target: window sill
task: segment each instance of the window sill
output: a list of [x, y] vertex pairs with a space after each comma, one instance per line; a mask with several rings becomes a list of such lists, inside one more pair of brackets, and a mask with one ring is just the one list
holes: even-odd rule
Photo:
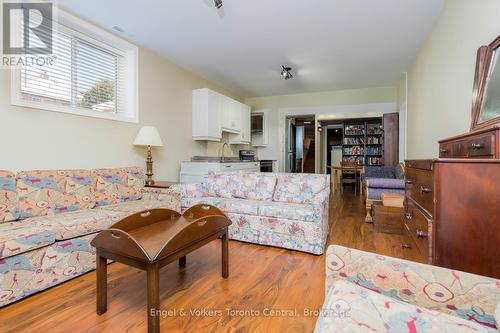
[[138, 117], [128, 117], [124, 115], [114, 114], [108, 114], [101, 112], [96, 111], [62, 106], [52, 105], [48, 105], [45, 103], [39, 103], [32, 101], [27, 101], [13, 98], [11, 104], [15, 106], [37, 109], [42, 111], [46, 111], [63, 113], [88, 117], [104, 119], [124, 122], [131, 123], [138, 123], [139, 121]]

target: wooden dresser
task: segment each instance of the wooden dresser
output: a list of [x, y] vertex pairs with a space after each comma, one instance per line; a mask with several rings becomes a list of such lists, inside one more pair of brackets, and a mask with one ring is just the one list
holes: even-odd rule
[[411, 260], [492, 277], [500, 278], [500, 187], [498, 183], [500, 176], [500, 159], [436, 159], [434, 160], [406, 160], [406, 185], [404, 239], [403, 248], [405, 258]]
[[492, 159], [500, 159], [500, 125], [498, 124], [486, 129], [478, 130], [439, 141], [439, 158], [469, 158]]

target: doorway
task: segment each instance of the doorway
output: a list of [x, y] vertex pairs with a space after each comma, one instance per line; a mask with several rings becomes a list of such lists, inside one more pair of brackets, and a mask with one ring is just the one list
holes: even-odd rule
[[341, 164], [342, 158], [342, 151], [343, 129], [343, 123], [339, 123], [337, 124], [333, 124], [326, 126], [325, 150], [324, 153], [326, 157], [326, 165], [325, 165], [326, 170], [327, 174], [331, 174], [331, 169], [326, 167], [327, 166], [337, 166]]
[[315, 126], [315, 116], [309, 116], [307, 117], [286, 117], [286, 139], [285, 148], [286, 150], [285, 171], [292, 173], [315, 173], [316, 153]]

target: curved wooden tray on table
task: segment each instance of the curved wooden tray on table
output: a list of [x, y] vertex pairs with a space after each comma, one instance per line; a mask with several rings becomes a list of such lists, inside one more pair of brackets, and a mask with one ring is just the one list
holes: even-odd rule
[[228, 267], [228, 227], [231, 223], [224, 213], [217, 208], [209, 205], [195, 205], [182, 214], [168, 209], [153, 209], [137, 213], [125, 218], [114, 224], [111, 228], [100, 232], [91, 243], [96, 249], [97, 295], [97, 314], [104, 314], [107, 310], [107, 258], [147, 271], [148, 325], [148, 332], [159, 332], [159, 272], [160, 268], [178, 259], [180, 267], [185, 267], [187, 254], [217, 238], [222, 238], [222, 277], [227, 278], [229, 274]]

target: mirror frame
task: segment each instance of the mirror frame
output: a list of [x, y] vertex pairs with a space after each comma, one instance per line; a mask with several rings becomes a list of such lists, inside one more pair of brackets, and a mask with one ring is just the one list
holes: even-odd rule
[[[483, 100], [486, 88], [486, 84], [492, 60], [495, 52], [500, 52], [500, 35], [489, 45], [478, 48], [477, 56], [474, 83], [472, 108], [471, 131], [482, 129], [500, 123], [500, 116], [479, 123], [480, 114], [482, 110]], [[500, 62], [497, 62], [497, 66], [500, 66]]]

